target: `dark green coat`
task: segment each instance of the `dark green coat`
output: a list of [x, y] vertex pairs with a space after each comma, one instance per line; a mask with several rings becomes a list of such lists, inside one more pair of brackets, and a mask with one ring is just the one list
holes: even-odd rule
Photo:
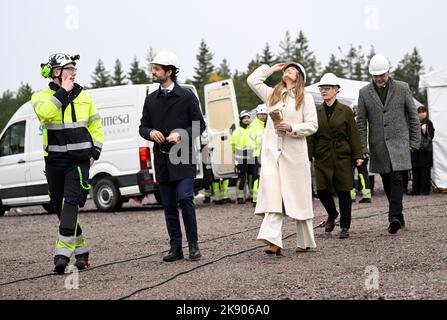
[[362, 159], [363, 157], [359, 136], [354, 115], [349, 107], [336, 101], [334, 107], [335, 109], [329, 121], [326, 115], [324, 104], [317, 106], [318, 124], [318, 131], [313, 135], [307, 138], [309, 154], [310, 160], [313, 156], [316, 178], [317, 190], [328, 190], [332, 192], [341, 191], [350, 191], [353, 187], [353, 167], [356, 159]]

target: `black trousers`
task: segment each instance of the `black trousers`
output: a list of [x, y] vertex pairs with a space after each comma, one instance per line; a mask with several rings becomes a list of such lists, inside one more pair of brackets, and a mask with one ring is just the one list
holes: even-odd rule
[[84, 186], [88, 186], [88, 180], [90, 164], [88, 160], [77, 164], [73, 164], [65, 166], [57, 166], [46, 163], [45, 170], [50, 193], [51, 205], [54, 211], [60, 220], [59, 233], [64, 236], [72, 236], [76, 233], [77, 237], [82, 234], [82, 230], [80, 226], [76, 226], [78, 216], [79, 208], [84, 206], [88, 193], [81, 185], [81, 179]]
[[[338, 190], [337, 195], [339, 199], [340, 217], [340, 227], [350, 229], [351, 224], [352, 201], [350, 195], [350, 191], [340, 192]], [[338, 214], [335, 204], [333, 196], [331, 192], [327, 190], [320, 190], [316, 192], [322, 204], [325, 208], [327, 213], [328, 213], [329, 219], [335, 219]]]
[[431, 188], [431, 168], [429, 167], [424, 167], [422, 168], [413, 168], [412, 171], [413, 178], [412, 189], [412, 193], [415, 194], [423, 194], [427, 195], [430, 194]]
[[406, 171], [395, 171], [385, 174], [381, 174], [382, 179], [385, 191], [389, 204], [389, 221], [390, 221], [396, 218], [403, 224], [405, 224], [403, 213], [403, 194], [404, 190], [403, 185], [403, 175], [408, 173]]
[[245, 190], [245, 185], [248, 179], [248, 175], [253, 175], [255, 165], [251, 162], [249, 164], [249, 161], [244, 159], [243, 162], [237, 165], [238, 181], [238, 189], [242, 191]]

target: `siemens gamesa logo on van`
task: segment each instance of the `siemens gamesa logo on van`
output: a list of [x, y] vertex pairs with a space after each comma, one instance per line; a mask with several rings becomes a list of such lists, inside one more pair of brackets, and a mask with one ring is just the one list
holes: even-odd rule
[[128, 114], [119, 114], [121, 115], [117, 115], [105, 117], [102, 118], [102, 124], [104, 127], [111, 126], [126, 124], [129, 124], [130, 120], [130, 115]]

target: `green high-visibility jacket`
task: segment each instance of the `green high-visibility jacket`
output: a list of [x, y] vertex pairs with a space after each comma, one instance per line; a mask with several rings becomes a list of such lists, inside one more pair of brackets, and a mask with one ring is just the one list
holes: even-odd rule
[[265, 129], [266, 123], [259, 119], [259, 118], [255, 117], [255, 118], [251, 124], [250, 123], [249, 129], [251, 130], [253, 138], [254, 138], [254, 149], [253, 156], [256, 157], [260, 157], [262, 142], [262, 137], [264, 133]]
[[67, 93], [63, 88], [51, 81], [48, 88], [40, 91], [32, 95], [31, 102], [35, 112], [44, 130], [43, 135], [44, 156], [51, 163], [63, 163], [69, 161], [83, 161], [87, 160], [91, 157], [98, 159], [101, 152], [104, 140], [104, 130], [101, 122], [101, 118], [91, 97], [82, 87], [76, 84], [71, 92]]
[[235, 155], [235, 159], [238, 160], [253, 158], [254, 144], [254, 139], [252, 135], [252, 131], [248, 128], [250, 127], [244, 128], [240, 126], [232, 133], [232, 151]]

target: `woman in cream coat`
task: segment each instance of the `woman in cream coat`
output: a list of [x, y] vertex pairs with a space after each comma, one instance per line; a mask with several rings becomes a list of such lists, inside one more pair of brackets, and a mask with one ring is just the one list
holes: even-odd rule
[[[290, 62], [277, 64], [272, 67], [265, 65], [258, 68], [248, 77], [247, 82], [250, 87], [269, 108], [269, 112], [277, 109], [281, 110], [283, 120], [275, 126], [270, 116], [267, 123], [263, 138], [261, 155], [262, 163], [258, 199], [255, 214], [265, 215], [257, 238], [268, 245], [265, 253], [281, 255], [283, 246], [282, 241], [282, 223], [285, 216], [292, 218], [296, 222], [297, 232], [297, 253], [316, 247], [314, 238], [312, 221], [313, 216], [310, 163], [308, 157], [306, 137], [315, 133], [318, 128], [318, 122], [315, 104], [312, 96], [304, 92], [304, 87], [306, 76], [304, 68], [298, 63]], [[283, 71], [282, 80], [273, 89], [263, 82], [274, 73]]]

